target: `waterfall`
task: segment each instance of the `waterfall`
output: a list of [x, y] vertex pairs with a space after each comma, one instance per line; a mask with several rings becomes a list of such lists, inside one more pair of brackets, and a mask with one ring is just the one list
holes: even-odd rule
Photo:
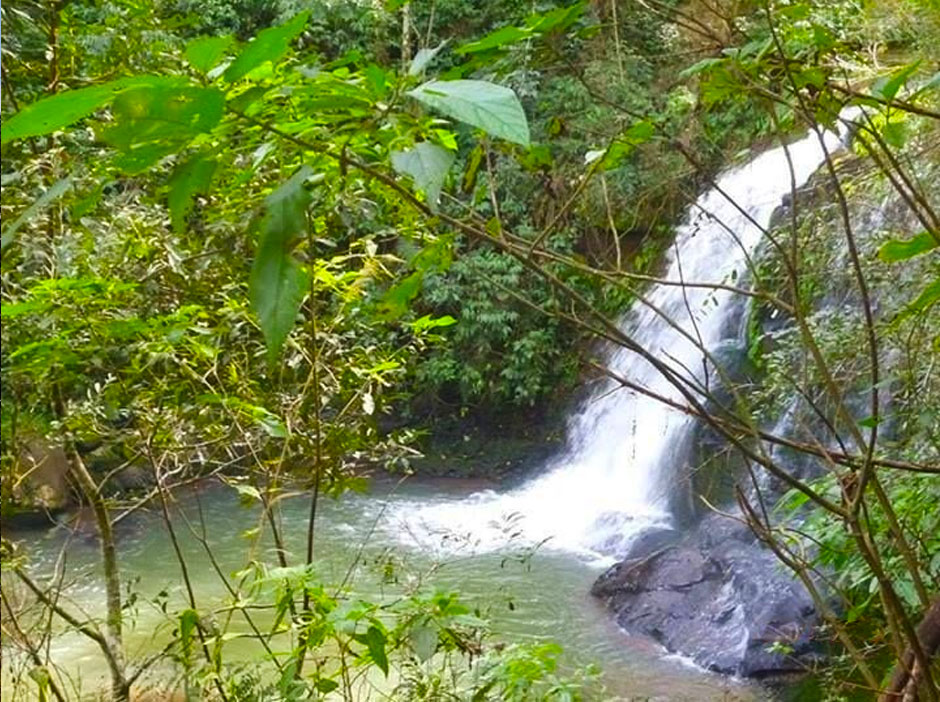
[[[513, 538], [604, 559], [622, 554], [634, 536], [651, 526], [670, 526], [669, 497], [684, 479], [681, 472], [695, 420], [655, 399], [625, 388], [608, 378], [569, 419], [566, 446], [539, 477], [510, 492], [483, 491], [463, 500], [424, 505], [401, 505], [409, 537], [449, 534], [463, 538], [478, 550], [498, 549]], [[742, 286], [756, 248], [774, 212], [791, 192], [791, 170], [797, 186], [803, 186], [825, 159], [817, 135], [811, 133], [799, 141], [763, 152], [744, 165], [727, 170], [690, 208], [669, 251], [663, 280]], [[732, 290], [655, 283], [620, 321], [620, 328], [644, 348], [685, 378], [715, 384], [714, 369], [707, 368], [700, 346], [711, 350], [737, 335], [729, 327], [741, 309]], [[682, 395], [642, 357], [619, 346], [606, 352], [605, 364], [613, 373], [662, 396], [682, 402]], [[828, 131], [823, 137], [830, 152], [840, 146], [840, 137]]]

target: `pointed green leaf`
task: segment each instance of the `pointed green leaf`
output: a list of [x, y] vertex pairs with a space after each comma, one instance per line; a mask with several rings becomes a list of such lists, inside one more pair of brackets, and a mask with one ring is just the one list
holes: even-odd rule
[[210, 88], [182, 87], [151, 87], [125, 91], [115, 98], [113, 106], [114, 125], [101, 131], [101, 139], [120, 152], [115, 162], [118, 167], [130, 174], [139, 173], [166, 156], [179, 151], [197, 135], [211, 130], [221, 119], [224, 109], [224, 95], [218, 90]]
[[437, 318], [432, 318], [429, 313], [409, 324], [415, 332], [427, 331], [435, 328], [451, 326], [457, 324], [457, 320], [453, 317], [449, 315], [445, 315]]
[[925, 231], [908, 240], [890, 240], [879, 248], [878, 255], [882, 261], [891, 263], [911, 258], [938, 247], [937, 238], [929, 232]]
[[229, 48], [234, 42], [234, 38], [230, 35], [223, 36], [213, 36], [199, 37], [189, 42], [184, 50], [186, 60], [197, 70], [203, 74], [207, 73], [218, 64]]
[[306, 25], [309, 17], [309, 12], [305, 11], [300, 13], [284, 24], [266, 29], [260, 32], [255, 39], [248, 43], [223, 74], [226, 81], [233, 82], [240, 79], [254, 69], [268, 61], [275, 62], [281, 58], [288, 50], [292, 41], [302, 32]]
[[187, 81], [179, 77], [167, 76], [136, 76], [121, 79], [98, 85], [63, 92], [44, 98], [25, 107], [16, 114], [4, 121], [0, 139], [0, 143], [5, 144], [15, 139], [48, 134], [63, 128], [91, 114], [108, 103], [118, 95], [127, 90], [140, 87], [154, 88], [185, 85]]
[[366, 643], [370, 656], [373, 661], [383, 672], [387, 677], [389, 670], [388, 661], [386, 651], [386, 636], [384, 632], [373, 624], [367, 631], [365, 637]]
[[437, 627], [432, 624], [425, 624], [414, 628], [411, 632], [411, 645], [415, 653], [422, 662], [427, 660], [432, 657], [438, 647], [439, 636]]
[[259, 320], [271, 360], [276, 358], [295, 323], [296, 317], [308, 286], [308, 276], [290, 254], [292, 243], [306, 230], [306, 209], [312, 197], [303, 185], [312, 172], [309, 167], [304, 167], [266, 198], [266, 214], [262, 224], [257, 253], [250, 273], [249, 286], [251, 305]]
[[490, 134], [527, 147], [531, 141], [527, 119], [519, 99], [511, 89], [485, 81], [475, 80], [455, 80], [451, 81], [430, 81], [407, 93], [424, 104], [462, 122], [478, 127]]
[[382, 312], [386, 319], [395, 319], [401, 316], [407, 311], [409, 303], [414, 299], [422, 287], [424, 275], [423, 271], [419, 270], [412, 273], [386, 291], [381, 304]]
[[436, 207], [446, 176], [455, 159], [455, 153], [429, 142], [420, 142], [407, 151], [392, 151], [391, 156], [391, 162], [394, 169], [398, 172], [411, 176], [416, 187], [423, 191], [427, 195], [427, 199], [432, 208]]
[[576, 22], [585, 12], [587, 3], [582, 0], [566, 7], [559, 7], [542, 14], [535, 14], [527, 18], [526, 25], [535, 31], [541, 33], [555, 32], [566, 29]]
[[907, 139], [905, 122], [889, 122], [884, 125], [882, 132], [882, 137], [889, 146], [899, 150], [903, 148]]
[[193, 634], [196, 630], [199, 620], [198, 613], [192, 609], [184, 609], [179, 616], [180, 623], [179, 632], [179, 640], [185, 656], [188, 656], [188, 654]]
[[184, 218], [191, 208], [195, 195], [207, 193], [217, 166], [216, 160], [203, 153], [198, 153], [179, 165], [175, 170], [170, 180], [170, 188], [168, 196], [168, 205], [174, 229], [179, 232], [183, 230]]
[[871, 93], [879, 98], [886, 100], [892, 100], [914, 72], [915, 72], [921, 63], [915, 61], [914, 63], [904, 66], [889, 75], [876, 80], [872, 87]]
[[515, 43], [532, 35], [533, 31], [532, 29], [513, 26], [506, 26], [492, 32], [481, 39], [461, 45], [456, 50], [457, 54], [476, 53], [501, 48], [507, 45]]

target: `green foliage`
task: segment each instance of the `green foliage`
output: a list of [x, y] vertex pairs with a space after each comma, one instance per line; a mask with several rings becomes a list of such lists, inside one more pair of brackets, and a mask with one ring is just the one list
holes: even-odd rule
[[272, 360], [277, 357], [288, 335], [293, 327], [308, 286], [308, 276], [292, 256], [291, 251], [298, 237], [303, 235], [307, 227], [306, 210], [312, 199], [305, 187], [305, 182], [313, 172], [305, 166], [265, 199], [266, 213], [261, 225], [258, 248], [252, 267], [249, 285], [252, 307], [258, 316]]
[[92, 113], [128, 91], [135, 91], [139, 99], [151, 91], [170, 90], [181, 85], [179, 78], [154, 76], [137, 76], [130, 78], [120, 79], [103, 84], [58, 93], [31, 104], [5, 122], [0, 143], [4, 144], [17, 139], [48, 134], [69, 126]]
[[888, 263], [892, 263], [912, 258], [928, 251], [940, 245], [936, 237], [930, 233], [925, 231], [907, 240], [892, 240], [882, 245], [877, 253], [881, 260]]
[[217, 161], [205, 152], [197, 152], [176, 167], [169, 181], [168, 207], [174, 229], [178, 232], [183, 230], [186, 216], [192, 208], [194, 196], [209, 193], [213, 176], [218, 165]]
[[399, 173], [411, 176], [416, 186], [425, 193], [431, 207], [436, 208], [445, 180], [450, 169], [455, 160], [455, 155], [450, 151], [440, 146], [427, 142], [420, 142], [410, 149], [403, 151], [393, 151], [390, 155], [392, 167]]
[[225, 100], [223, 93], [211, 88], [183, 87], [151, 87], [135, 88], [122, 92], [114, 99], [112, 107], [113, 125], [100, 130], [101, 140], [120, 152], [114, 163], [117, 168], [131, 175], [137, 174], [149, 168], [165, 157], [180, 151], [198, 136], [212, 130], [222, 118]]
[[522, 106], [514, 92], [509, 88], [478, 80], [453, 80], [449, 81], [430, 81], [410, 91], [409, 94], [417, 100], [458, 120], [480, 128], [494, 135], [528, 148], [530, 141], [528, 123]]
[[[902, 206], [900, 197], [884, 174], [864, 169], [855, 156], [856, 172], [842, 180], [869, 293], [876, 302], [876, 327], [881, 363], [883, 396], [878, 422], [868, 416], [869, 370], [864, 322], [850, 268], [844, 265], [841, 216], [825, 185], [802, 195], [797, 243], [801, 257], [800, 289], [794, 302], [807, 312], [807, 321], [820, 351], [833, 371], [858, 426], [868, 430], [877, 425], [882, 449], [895, 456], [930, 464], [939, 449], [940, 415], [932, 409], [940, 403], [940, 389], [923, 360], [935, 356], [940, 332], [940, 317], [930, 311], [929, 292], [938, 276], [934, 240]], [[870, 642], [863, 654], [876, 671], [882, 669], [889, 654], [883, 635], [888, 623], [877, 579], [843, 520], [809, 503], [806, 495], [791, 489], [777, 505], [777, 518], [785, 525], [799, 519], [799, 528], [783, 529], [788, 545], [798, 552], [812, 554], [812, 565], [825, 575], [839, 601], [847, 633], [856, 640]], [[903, 524], [921, 579], [935, 589], [938, 570], [938, 515], [922, 506], [940, 499], [936, 475], [884, 470], [878, 476], [886, 501], [872, 499], [866, 506], [863, 526], [871, 542], [878, 545], [884, 569], [908, 612], [922, 611], [914, 574], [892, 530], [892, 518]], [[818, 427], [820, 413], [834, 414], [822, 377], [794, 326], [782, 326], [757, 313], [764, 326], [755, 333], [766, 375], [754, 396], [768, 424], [787, 416], [794, 427]], [[939, 165], [934, 157], [916, 153], [936, 137], [937, 127], [928, 121], [913, 120], [910, 141], [901, 153], [924, 183], [934, 179]], [[822, 466], [804, 462], [819, 477], [810, 484], [829, 499], [840, 500], [846, 487]], [[772, 289], [783, 288], [779, 254], [766, 252], [762, 262], [761, 281]], [[855, 661], [827, 672], [827, 680], [837, 690], [852, 673]], [[837, 415], [831, 426], [847, 436], [847, 428]], [[795, 400], [799, 396], [812, 398], [812, 408]], [[873, 212], [890, 213], [887, 226]]]
[[[444, 224], [458, 218], [498, 238], [547, 247], [527, 257], [611, 317], [631, 302], [631, 287], [588, 272], [597, 264], [620, 273], [652, 272], [675, 219], [710, 173], [759, 133], [781, 137], [805, 116], [829, 126], [848, 101], [871, 110], [873, 133], [911, 159], [931, 133], [895, 110], [899, 100], [929, 101], [936, 84], [929, 63], [913, 56], [868, 76], [872, 87], [847, 97], [833, 88], [849, 58], [863, 66], [873, 27], [854, 23], [858, 3], [771, 3], [780, 37], [772, 37], [761, 7], [730, 17], [726, 39], [701, 43], [641, 3], [620, 3], [617, 27], [603, 4], [548, 5], [535, 15], [529, 2], [410, 2], [411, 35], [402, 34], [403, 4], [189, 0], [175, 4], [189, 15], [170, 19], [172, 6], [125, 0], [109, 4], [67, 3], [16, 11], [5, 85], [24, 107], [4, 120], [3, 213], [19, 215], [3, 232], [3, 489], [21, 479], [18, 450], [38, 433], [103, 444], [117, 461], [88, 460], [108, 495], [113, 467], [143, 457], [174, 475], [232, 469], [244, 501], [276, 505], [293, 485], [335, 495], [360, 486], [359, 472], [376, 466], [407, 467], [415, 432], [389, 425], [443, 415], [492, 417], [552, 404], [578, 378], [580, 333], [556, 316], [573, 314], [568, 301], [516, 257], [458, 235]], [[173, 612], [178, 659], [194, 689], [223, 684], [233, 699], [301, 699], [341, 691], [353, 667], [389, 679], [391, 699], [565, 700], [598, 698], [558, 672], [558, 651], [551, 645], [493, 647], [478, 616], [449, 593], [409, 594], [391, 603], [363, 602], [325, 588], [307, 564], [274, 569], [255, 562], [237, 577], [246, 592], [232, 607], [271, 610], [288, 655], [264, 660], [269, 670], [220, 675], [229, 632], [215, 632], [195, 606]], [[896, 404], [881, 422], [898, 426], [891, 449], [913, 461], [935, 456], [939, 399], [919, 361], [938, 349], [935, 239], [898, 224], [890, 235], [878, 230], [862, 243], [866, 274], [875, 281], [883, 355], [901, 359], [890, 370]], [[760, 329], [755, 311], [750, 339], [767, 377], [753, 396], [768, 422], [778, 418], [797, 381], [810, 390], [821, 384], [794, 329]], [[822, 564], [838, 574], [851, 625], [883, 625], [869, 575], [838, 522], [813, 511], [805, 522]], [[808, 268], [789, 304], [806, 310], [849, 280], [832, 232], [833, 209], [821, 206], [800, 227], [800, 251]], [[855, 394], [867, 390], [859, 306], [816, 311], [806, 320], [843, 385]], [[935, 485], [915, 475], [885, 480], [889, 498], [935, 571], [937, 523], [919, 506], [936, 498]], [[894, 22], [888, 34], [930, 47], [928, 22], [913, 28]], [[912, 609], [912, 584], [890, 544], [887, 565]], [[873, 537], [888, 543], [888, 516], [874, 508], [868, 518]], [[763, 262], [760, 271], [775, 291], [783, 288], [780, 262]], [[323, 661], [298, 678], [296, 660], [313, 650]], [[412, 208], [411, 186], [439, 216], [425, 218]], [[835, 497], [840, 487], [830, 480], [817, 487]], [[910, 4], [919, 18], [927, 4]]]
[[199, 37], [189, 42], [186, 46], [184, 53], [187, 61], [196, 69], [202, 73], [207, 74], [218, 64], [234, 42], [234, 38], [228, 35], [211, 37]]
[[302, 32], [309, 18], [309, 13], [303, 11], [289, 21], [279, 26], [266, 29], [262, 31], [251, 41], [247, 44], [226, 69], [223, 76], [226, 81], [233, 82], [242, 78], [258, 67], [268, 62], [276, 62], [287, 52], [291, 42]]
[[559, 343], [561, 331], [558, 325], [536, 316], [508, 292], [525, 288], [530, 295], [543, 304], [550, 300], [550, 291], [543, 287], [535, 289], [518, 262], [491, 251], [481, 249], [464, 254], [445, 273], [428, 276], [421, 300], [437, 314], [447, 314], [459, 320], [447, 344], [440, 347], [417, 370], [418, 385], [436, 393], [437, 402], [475, 409], [479, 415], [492, 416], [493, 408], [505, 404], [524, 407], [536, 404], [557, 389], [573, 382], [576, 366], [568, 360]]

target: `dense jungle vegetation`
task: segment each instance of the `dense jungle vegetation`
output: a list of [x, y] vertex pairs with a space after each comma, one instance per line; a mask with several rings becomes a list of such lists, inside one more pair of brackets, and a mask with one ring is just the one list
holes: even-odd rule
[[[368, 486], [369, 477], [440, 473], [519, 479], [517, 465], [564, 435], [563, 420], [586, 383], [605, 376], [603, 347], [616, 344], [656, 365], [682, 398], [669, 401], [717, 436], [716, 471], [732, 471], [738, 487], [694, 501], [694, 511], [733, 511], [810, 591], [820, 614], [818, 662], [811, 667], [819, 699], [940, 700], [940, 212], [940, 6], [936, 0], [8, 0], [2, 8], [2, 511], [9, 525], [72, 514], [75, 532], [92, 530], [100, 545], [100, 617], [72, 603], [66, 577], [32, 568], [39, 554], [3, 535], [2, 587], [3, 699], [414, 700], [610, 700], [598, 671], [562, 666], [554, 643], [500, 640], [479, 611], [448, 590], [403, 586], [391, 601], [366, 601], [320, 579], [317, 566], [317, 506]], [[637, 341], [617, 322], [653, 284], [696, 285], [662, 279], [662, 260], [685, 213], [719, 173], [763, 149], [841, 126], [855, 134], [849, 151], [829, 154], [808, 187], [791, 192], [743, 279], [710, 284], [742, 296], [747, 358], [720, 359], [702, 347], [721, 391]], [[224, 603], [201, 598], [177, 540], [199, 531], [173, 511], [178, 496], [207, 480], [221, 480], [264, 516], [245, 543], [273, 545], [233, 574], [217, 565], [203, 524], [206, 557], [229, 595]], [[135, 583], [123, 576], [115, 524], [145, 509], [158, 513], [177, 553], [182, 595], [161, 605], [168, 640], [144, 657], [129, 655], [124, 639], [135, 611]], [[111, 681], [104, 689], [83, 689], [64, 672], [53, 642], [66, 630], [94, 642]], [[287, 548], [278, 510], [286, 499], [304, 499], [309, 514], [300, 551]], [[229, 651], [250, 638], [256, 654], [248, 666]], [[786, 656], [783, 637], [766, 645]]]

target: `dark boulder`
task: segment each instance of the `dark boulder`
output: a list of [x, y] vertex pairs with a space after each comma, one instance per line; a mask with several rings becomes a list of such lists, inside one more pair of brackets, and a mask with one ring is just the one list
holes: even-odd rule
[[652, 637], [670, 651], [689, 657], [701, 666], [726, 674], [759, 677], [803, 670], [815, 653], [812, 635], [818, 622], [815, 607], [804, 586], [783, 570], [773, 554], [760, 546], [740, 522], [713, 514], [703, 520], [677, 544], [664, 540], [661, 545], [614, 565], [597, 580], [592, 591], [615, 611], [618, 623], [630, 633]]

